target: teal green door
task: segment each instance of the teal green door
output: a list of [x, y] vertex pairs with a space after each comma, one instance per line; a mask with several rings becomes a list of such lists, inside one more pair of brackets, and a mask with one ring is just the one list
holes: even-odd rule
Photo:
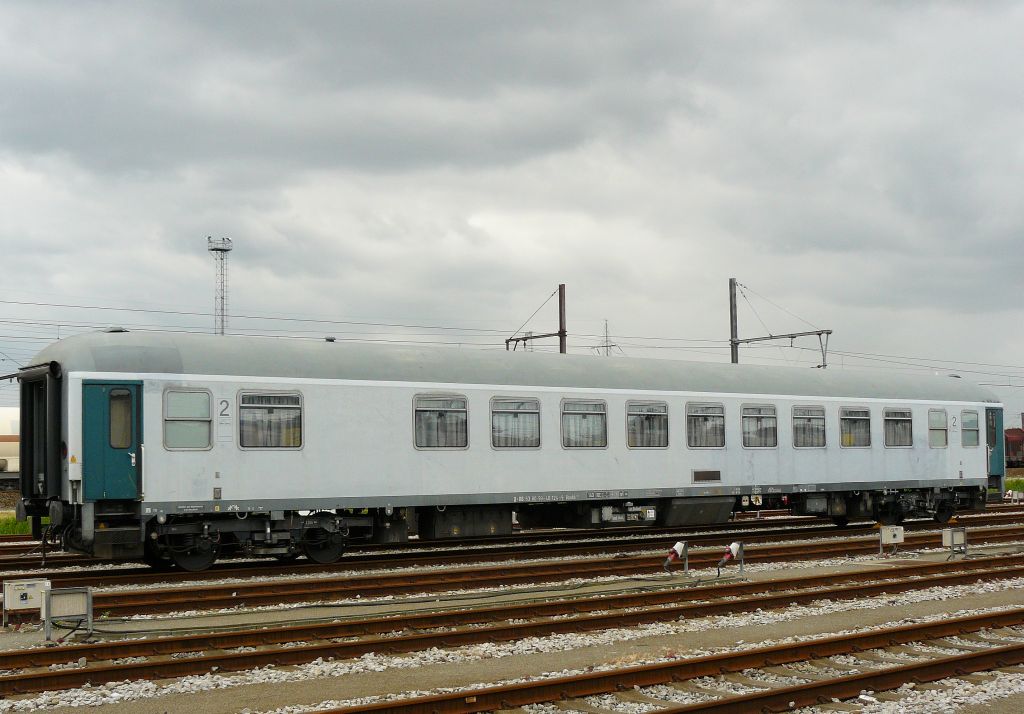
[[139, 495], [139, 472], [141, 464], [141, 382], [95, 382], [87, 381], [83, 387], [83, 477], [85, 500], [90, 501], [109, 499], [137, 499]]
[[1003, 410], [999, 408], [986, 408], [986, 440], [989, 457], [989, 488], [997, 490], [995, 496], [1000, 498], [1003, 491], [1005, 471], [1005, 447], [1003, 423]]

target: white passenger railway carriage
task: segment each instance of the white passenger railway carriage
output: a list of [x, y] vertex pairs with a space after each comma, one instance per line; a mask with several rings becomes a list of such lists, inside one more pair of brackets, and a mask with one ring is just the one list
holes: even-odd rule
[[139, 558], [193, 569], [205, 567], [226, 550], [331, 561], [354, 539], [402, 540], [412, 528], [423, 538], [509, 533], [514, 510], [524, 525], [597, 526], [629, 522], [668, 525], [720, 522], [742, 506], [789, 504], [797, 511], [845, 520], [856, 516], [896, 521], [909, 514], [949, 519], [957, 505], [982, 505], [990, 475], [1002, 473], [987, 447], [1001, 431], [1001, 408], [993, 393], [956, 378], [542, 354], [373, 346], [327, 341], [141, 333], [116, 330], [67, 338], [47, 348], [19, 376], [22, 386], [22, 516], [50, 515], [50, 536], [68, 548], [108, 558]]

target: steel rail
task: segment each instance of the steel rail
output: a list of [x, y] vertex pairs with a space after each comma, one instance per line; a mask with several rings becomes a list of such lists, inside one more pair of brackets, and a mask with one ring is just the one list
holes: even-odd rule
[[[333, 599], [447, 591], [529, 583], [554, 582], [574, 578], [616, 575], [622, 576], [656, 572], [661, 563], [661, 556], [639, 556], [573, 560], [571, 572], [559, 561], [386, 574], [291, 580], [269, 580], [223, 584], [204, 584], [200, 590], [193, 586], [100, 592], [94, 594], [94, 611], [112, 615], [154, 613], [290, 603]], [[878, 552], [877, 539], [807, 544], [803, 543], [746, 549], [745, 562], [768, 562], [780, 560], [808, 560]], [[1024, 527], [972, 534], [974, 544], [1016, 541], [1024, 538]], [[719, 560], [720, 553], [713, 551], [690, 553], [691, 567], [711, 566]], [[922, 534], [909, 537], [904, 545], [921, 547], [940, 544], [940, 534]]]
[[[896, 580], [851, 584], [864, 578], [894, 575], [890, 571], [815, 577], [770, 583], [783, 592], [709, 602], [674, 604], [693, 595], [722, 597], [741, 590], [753, 590], [762, 583], [636, 594], [539, 603], [514, 603], [451, 613], [425, 613], [396, 617], [382, 617], [270, 629], [75, 645], [57, 648], [18, 650], [0, 655], [0, 667], [7, 669], [47, 666], [82, 659], [91, 662], [131, 657], [152, 657], [187, 652], [364, 635], [362, 639], [344, 642], [325, 642], [295, 647], [273, 647], [246, 653], [227, 653], [180, 661], [94, 666], [71, 670], [28, 672], [0, 677], [0, 696], [138, 677], [154, 679], [208, 672], [212, 666], [219, 671], [235, 671], [270, 665], [295, 665], [321, 658], [349, 659], [372, 653], [398, 654], [414, 652], [431, 647], [446, 647], [597, 630], [752, 611], [827, 598], [846, 599], [945, 585], [964, 584], [995, 578], [1001, 579], [1024, 576], [1024, 563], [1002, 569], [974, 569], [975, 562], [962, 562], [969, 572], [930, 576], [923, 573], [945, 563], [927, 563]], [[469, 629], [381, 636], [365, 636], [429, 628], [448, 628], [477, 624]], [[548, 618], [568, 614], [575, 617], [526, 623], [505, 622], [514, 618]], [[644, 607], [639, 611], [607, 613], [610, 607]], [[847, 583], [839, 587], [817, 588], [822, 582]]]
[[[200, 580], [229, 576], [266, 575], [268, 571], [283, 573], [325, 572], [363, 567], [380, 567], [381, 563], [399, 561], [408, 565], [433, 565], [492, 560], [496, 557], [511, 558], [558, 557], [586, 552], [615, 552], [665, 544], [666, 540], [683, 538], [692, 543], [720, 542], [722, 538], [752, 542], [776, 540], [781, 536], [803, 538], [827, 536], [861, 535], [870, 531], [868, 527], [837, 529], [832, 525], [813, 522], [795, 530], [783, 527], [765, 526], [744, 530], [744, 526], [733, 524], [728, 530], [707, 532], [702, 528], [698, 533], [687, 529], [675, 529], [662, 534], [645, 534], [639, 537], [594, 537], [578, 539], [572, 534], [556, 539], [564, 542], [543, 542], [519, 547], [518, 539], [507, 545], [486, 544], [467, 548], [439, 542], [424, 542], [415, 548], [403, 547], [393, 549], [385, 545], [371, 549], [353, 548], [354, 553], [332, 564], [301, 562], [286, 565], [262, 562], [258, 564], [222, 562], [205, 571], [197, 572], [173, 571], [179, 580]], [[138, 575], [143, 581], [165, 579], [168, 575], [146, 567], [126, 572], [121, 570], [113, 576], [120, 580], [126, 575]], [[48, 577], [53, 581], [62, 577], [60, 570], [45, 574], [34, 574], [34, 577]], [[1020, 521], [1024, 514], [1016, 518], [1002, 516], [996, 523]], [[113, 584], [117, 582], [104, 578], [103, 583]], [[24, 565], [25, 560], [13, 562]]]
[[[119, 586], [169, 582], [198, 582], [225, 577], [235, 578], [297, 575], [321, 572], [329, 576], [321, 582], [331, 582], [330, 574], [352, 570], [445, 565], [467, 565], [499, 559], [514, 560], [529, 558], [571, 558], [578, 562], [587, 562], [579, 557], [595, 554], [636, 551], [653, 546], [667, 547], [670, 543], [658, 537], [598, 544], [562, 544], [513, 550], [499, 547], [468, 550], [456, 549], [415, 554], [397, 553], [347, 557], [336, 563], [327, 565], [305, 563], [288, 567], [260, 565], [211, 569], [197, 573], [178, 571], [156, 572], [149, 568], [85, 572], [63, 571], [33, 572], [32, 577], [49, 578], [52, 587]], [[867, 538], [864, 530], [838, 530], [827, 527], [822, 530], [815, 529], [783, 530], [776, 532], [687, 535], [676, 534], [672, 537], [683, 537], [691, 544], [723, 544], [724, 540], [741, 540], [746, 544], [774, 542], [781, 538], [796, 541], [826, 537], [837, 543], [845, 536]], [[939, 537], [933, 523], [928, 525], [926, 534], [912, 534], [907, 537], [906, 546], [922, 542], [920, 538]], [[999, 516], [996, 523], [1019, 522], [1019, 516]], [[9, 573], [0, 577], [0, 582], [24, 576]], [[972, 542], [979, 542], [979, 532], [973, 531]], [[862, 546], [858, 552], [870, 552], [870, 547]], [[244, 585], [226, 586], [236, 590]], [[208, 591], [218, 586], [205, 586]], [[917, 530], [926, 530], [923, 524]]]
[[[386, 711], [398, 714], [438, 714], [450, 712], [474, 712], [513, 708], [536, 703], [564, 700], [695, 678], [827, 657], [975, 632], [984, 629], [1004, 628], [1024, 624], [1024, 608], [1000, 612], [837, 636], [696, 658], [681, 659], [663, 663], [637, 666], [479, 689], [462, 689], [457, 692], [324, 710], [320, 714], [349, 714]], [[986, 650], [998, 656], [988, 661], [976, 660], [984, 668], [1004, 666], [1019, 661], [1013, 651], [1024, 652], [1024, 644]], [[750, 712], [758, 709], [747, 707], [724, 711]]]
[[817, 681], [783, 688], [779, 688], [697, 704], [660, 708], [657, 714], [743, 714], [754, 711], [767, 712], [784, 712], [794, 708], [856, 697], [865, 690], [882, 691], [896, 689], [908, 682], [919, 684], [970, 673], [1003, 668], [1024, 663], [1024, 642], [878, 670], [873, 670], [844, 677]]
[[[948, 573], [951, 563], [914, 564], [897, 572], [885, 569], [768, 581], [720, 584], [613, 595], [572, 598], [466, 609], [352, 618], [341, 621], [213, 633], [192, 634], [139, 640], [124, 640], [0, 652], [0, 669], [10, 670], [53, 665], [84, 658], [89, 663], [127, 657], [154, 656], [204, 650], [263, 646], [286, 643], [501, 622], [512, 619], [551, 617], [630, 608], [646, 608], [645, 612], [611, 613], [555, 622], [558, 631], [589, 631], [610, 627], [735, 613], [809, 602], [824, 598], [847, 599], [926, 588], [1024, 576], [1024, 555], [1009, 560], [994, 558], [954, 563], [962, 572]], [[529, 623], [514, 626], [517, 636], [509, 637], [507, 624], [486, 632], [488, 638], [495, 632], [505, 640], [553, 633], [550, 623]], [[688, 603], [692, 597], [721, 598], [751, 593], [755, 596], [709, 603]], [[388, 651], [405, 651], [402, 638], [388, 637]], [[252, 666], [247, 658], [242, 657], [242, 665]], [[337, 652], [333, 656], [351, 656]]]
[[[404, 550], [412, 551], [456, 545], [463, 546], [479, 546], [530, 543], [542, 543], [559, 540], [604, 541], [630, 536], [664, 537], [676, 534], [683, 530], [698, 530], [705, 534], [723, 531], [734, 531], [738, 528], [751, 529], [778, 529], [803, 525], [835, 530], [835, 526], [814, 516], [793, 516], [761, 520], [751, 517], [740, 518], [723, 523], [698, 526], [666, 527], [610, 527], [598, 529], [567, 528], [563, 529], [540, 529], [516, 532], [511, 535], [466, 537], [454, 539], [434, 540], [411, 540], [393, 543], [352, 543], [348, 553], [373, 553], [381, 551]], [[25, 553], [40, 547], [38, 541], [31, 541], [29, 536], [9, 536], [15, 540], [7, 541], [0, 535], [0, 555]], [[109, 561], [71, 552], [55, 551], [48, 554], [48, 558], [59, 556], [73, 556], [79, 559], [78, 564]], [[860, 526], [861, 530], [869, 529], [872, 524], [866, 521]]]
[[[801, 521], [792, 528], [782, 527], [776, 522], [741, 521], [724, 524], [724, 530], [710, 530], [706, 527], [662, 529], [655, 530], [613, 529], [620, 532], [609, 537], [612, 531], [586, 532], [570, 531], [553, 538], [565, 542], [541, 542], [521, 548], [517, 547], [522, 539], [512, 536], [506, 545], [482, 538], [471, 549], [439, 541], [410, 542], [402, 544], [369, 544], [351, 548], [354, 553], [331, 565], [306, 562], [283, 564], [264, 561], [260, 563], [223, 561], [204, 571], [198, 572], [173, 571], [177, 581], [197, 581], [223, 577], [265, 576], [269, 574], [295, 574], [344, 570], [362, 567], [380, 567], [379, 561], [406, 561], [405, 565], [426, 565], [477, 562], [494, 559], [496, 554], [511, 559], [540, 556], [555, 557], [578, 554], [586, 550], [593, 552], [612, 552], [637, 549], [646, 545], [663, 545], [667, 539], [683, 539], [693, 544], [719, 542], [722, 537], [751, 543], [772, 541], [783, 535], [788, 539], [813, 538], [818, 536], [853, 537], [871, 532], [868, 525], [840, 528], [801, 516]], [[121, 570], [105, 574], [94, 574], [92, 583], [66, 582], [67, 586], [87, 584], [96, 586], [122, 584], [130, 580], [137, 583], [164, 581], [168, 576], [147, 567]], [[1024, 516], [1022, 512], [1014, 513], [966, 515], [971, 521], [964, 523], [974, 527], [1020, 522]], [[905, 526], [908, 532], [935, 529], [939, 525], [931, 521], [911, 521]], [[69, 576], [59, 569], [43, 573], [33, 573], [33, 577], [43, 577], [56, 581]], [[34, 563], [16, 559], [5, 562], [0, 556], [0, 570], [8, 565], [36, 567]], [[66, 565], [76, 566], [105, 561], [88, 560], [67, 560]], [[469, 545], [475, 543], [473, 539], [459, 542]], [[545, 534], [545, 540], [550, 541], [552, 537]]]

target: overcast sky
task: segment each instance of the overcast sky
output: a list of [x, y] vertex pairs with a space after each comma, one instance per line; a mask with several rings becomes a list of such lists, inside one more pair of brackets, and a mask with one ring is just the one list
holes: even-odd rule
[[[749, 287], [740, 300], [740, 336], [832, 328], [830, 367], [925, 368], [988, 383], [1024, 385], [1024, 325], [1020, 297], [1024, 271], [1023, 4], [1007, 2], [601, 3], [597, 2], [263, 3], [82, 2], [0, 3], [0, 243], [5, 267], [0, 285], [0, 367], [26, 363], [49, 340], [102, 325], [210, 331], [215, 273], [205, 236], [230, 237], [230, 329], [236, 332], [501, 345], [562, 282], [567, 284], [571, 350], [594, 353], [607, 318], [616, 355], [728, 361], [728, 277]], [[796, 347], [743, 348], [742, 362], [817, 365], [817, 341], [804, 339]], [[526, 328], [540, 333], [557, 329], [553, 299]], [[1000, 390], [1019, 424], [1024, 386]], [[244, 317], [318, 318], [335, 324]], [[14, 388], [4, 387], [0, 404], [13, 404]]]

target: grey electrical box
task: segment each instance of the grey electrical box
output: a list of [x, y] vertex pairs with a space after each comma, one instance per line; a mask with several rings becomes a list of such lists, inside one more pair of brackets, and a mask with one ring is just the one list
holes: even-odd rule
[[901, 526], [882, 526], [880, 530], [881, 545], [892, 545], [899, 544], [904, 542], [904, 528]]
[[3, 610], [2, 623], [5, 627], [8, 621], [9, 613], [36, 610], [41, 610], [44, 594], [50, 588], [50, 583], [47, 579], [39, 578], [32, 579], [11, 580], [3, 582]]
[[93, 627], [93, 613], [92, 590], [89, 586], [76, 588], [47, 589], [45, 593], [42, 605], [41, 612], [44, 625], [44, 634], [47, 641], [52, 640], [53, 622], [58, 621], [75, 623], [80, 626], [85, 621], [86, 631], [91, 634]]

